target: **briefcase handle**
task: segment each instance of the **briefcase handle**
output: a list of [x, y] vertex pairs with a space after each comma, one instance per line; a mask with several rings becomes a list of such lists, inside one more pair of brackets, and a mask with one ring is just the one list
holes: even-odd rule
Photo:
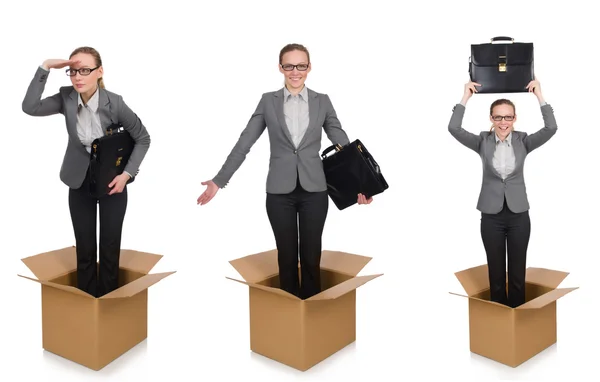
[[123, 128], [122, 124], [118, 123], [112, 123], [111, 125], [106, 128], [106, 135], [111, 135], [118, 132]]
[[509, 37], [505, 36], [499, 36], [491, 38], [491, 41], [492, 43], [496, 41], [507, 41], [514, 42], [514, 38]]
[[323, 151], [321, 155], [322, 159], [326, 159], [324, 158], [328, 155], [327, 154], [334, 150], [336, 150], [336, 152], [338, 152], [344, 148], [339, 144], [335, 144], [337, 145], [332, 145], [327, 148]]

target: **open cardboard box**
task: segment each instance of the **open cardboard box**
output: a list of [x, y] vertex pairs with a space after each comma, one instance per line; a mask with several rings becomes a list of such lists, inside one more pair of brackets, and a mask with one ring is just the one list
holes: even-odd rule
[[246, 282], [228, 278], [249, 286], [250, 326], [250, 343], [252, 351], [304, 372], [356, 340], [356, 288], [382, 275], [356, 276], [372, 258], [338, 251], [322, 251], [320, 267], [322, 292], [308, 299], [303, 300], [279, 288], [277, 250], [271, 250], [229, 261]]
[[528, 267], [526, 271], [526, 302], [515, 309], [501, 304], [490, 301], [490, 290], [487, 264], [454, 273], [468, 296], [450, 292], [469, 299], [469, 317], [470, 351], [512, 367], [516, 367], [555, 343], [557, 339], [557, 299], [578, 288], [557, 288], [569, 273], [549, 269]]
[[148, 288], [174, 272], [148, 274], [163, 255], [121, 249], [119, 269], [119, 288], [99, 298], [77, 289], [77, 264], [75, 246], [61, 249], [21, 259], [38, 279], [20, 276], [40, 283], [42, 295], [42, 323], [43, 349], [95, 370], [99, 370], [147, 338], [147, 314]]

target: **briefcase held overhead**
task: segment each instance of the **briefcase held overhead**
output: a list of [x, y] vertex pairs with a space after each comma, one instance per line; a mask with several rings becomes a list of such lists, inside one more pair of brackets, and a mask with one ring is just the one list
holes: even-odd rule
[[[339, 145], [333, 145], [325, 149], [321, 154], [323, 167], [326, 179], [328, 194], [338, 209], [342, 210], [356, 203], [360, 192], [368, 198], [381, 193], [387, 189], [388, 185], [380, 170], [379, 166], [372, 156], [361, 141], [358, 139], [344, 146]], [[328, 156], [326, 155], [335, 150], [334, 154]]]
[[[483, 85], [477, 88], [477, 93], [506, 93], [527, 92], [526, 86], [534, 79], [534, 54], [533, 43], [514, 42], [512, 37], [493, 37], [490, 43], [478, 44], [472, 44], [469, 68], [470, 80]], [[504, 43], [494, 44], [498, 41]]]
[[[90, 181], [90, 194], [99, 198], [109, 193], [110, 189], [108, 186], [116, 176], [122, 174], [133, 150], [135, 142], [129, 133], [119, 124], [111, 124], [106, 130], [106, 134], [92, 142], [91, 148], [89, 169]], [[132, 178], [128, 182], [128, 184], [134, 181], [135, 174], [131, 174]]]

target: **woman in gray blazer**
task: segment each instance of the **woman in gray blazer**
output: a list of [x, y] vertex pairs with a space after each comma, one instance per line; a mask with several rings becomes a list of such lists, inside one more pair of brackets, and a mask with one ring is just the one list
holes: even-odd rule
[[[46, 116], [60, 113], [64, 115], [69, 139], [60, 172], [60, 178], [69, 188], [69, 206], [76, 242], [77, 266], [77, 287], [95, 297], [100, 297], [117, 288], [122, 227], [127, 205], [127, 182], [135, 175], [149, 147], [150, 137], [145, 127], [135, 113], [126, 105], [121, 96], [105, 90], [103, 80], [103, 69], [100, 54], [92, 47], [80, 47], [72, 52], [69, 59], [48, 59], [38, 68], [30, 84], [22, 104], [23, 111], [30, 116]], [[136, 142], [123, 174], [117, 176], [110, 184], [111, 190], [108, 195], [96, 199], [90, 192], [89, 163], [92, 141], [104, 135], [106, 130], [113, 123], [120, 123]], [[50, 70], [67, 67], [66, 72], [73, 86], [61, 87], [57, 94], [41, 99]], [[97, 250], [96, 229], [97, 207], [100, 212], [99, 268], [97, 272]]]
[[[211, 180], [201, 183], [208, 187], [198, 199], [198, 204], [203, 205], [209, 202], [221, 188], [225, 187], [235, 172], [240, 166], [253, 145], [267, 128], [269, 136], [271, 153], [266, 188], [266, 209], [275, 237], [278, 257], [280, 288], [303, 299], [309, 298], [321, 291], [320, 275], [321, 239], [328, 210], [327, 186], [320, 156], [322, 129], [333, 144], [345, 145], [350, 142], [344, 131], [328, 96], [313, 91], [304, 85], [311, 66], [308, 49], [299, 44], [288, 44], [279, 52], [279, 71], [284, 75], [285, 86], [280, 90], [263, 94], [256, 109], [218, 174]], [[372, 199], [359, 194], [356, 199], [359, 204], [370, 204]], [[301, 286], [298, 274], [298, 256], [301, 264]]]
[[[514, 130], [513, 125], [517, 119], [515, 105], [507, 99], [500, 99], [491, 104], [490, 112], [491, 129], [477, 135], [466, 131], [461, 126], [467, 102], [481, 84], [470, 82], [465, 85], [462, 101], [454, 107], [448, 128], [450, 133], [461, 143], [479, 154], [483, 165], [483, 179], [477, 209], [481, 211], [481, 234], [487, 257], [491, 300], [514, 308], [525, 302], [526, 253], [530, 236], [530, 228], [529, 207], [523, 173], [525, 159], [528, 154], [548, 141], [558, 130], [552, 107], [544, 101], [539, 81], [533, 80], [527, 86], [527, 90], [538, 98], [544, 123], [544, 127], [532, 135]], [[506, 258], [508, 254], [508, 295], [506, 291]]]

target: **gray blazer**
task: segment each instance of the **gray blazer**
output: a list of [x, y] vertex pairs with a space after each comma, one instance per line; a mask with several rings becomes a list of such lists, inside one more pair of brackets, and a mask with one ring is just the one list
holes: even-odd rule
[[515, 170], [503, 180], [493, 166], [493, 158], [496, 145], [494, 132], [483, 131], [478, 135], [468, 132], [461, 127], [465, 109], [462, 104], [458, 104], [454, 107], [448, 128], [449, 132], [462, 144], [478, 153], [481, 157], [483, 168], [483, 179], [477, 207], [482, 213], [495, 214], [502, 210], [505, 198], [511, 212], [518, 213], [529, 210], [529, 204], [527, 198], [523, 172], [525, 159], [528, 154], [548, 141], [557, 132], [557, 126], [552, 107], [548, 104], [541, 107], [544, 124], [543, 128], [533, 134], [529, 135], [525, 132], [513, 131], [512, 136], [512, 145], [515, 156]]
[[327, 187], [320, 154], [322, 131], [321, 126], [332, 144], [344, 145], [349, 143], [349, 139], [341, 126], [329, 97], [325, 94], [321, 94], [308, 89], [309, 117], [309, 124], [305, 134], [297, 149], [294, 145], [284, 118], [284, 95], [283, 88], [277, 91], [263, 94], [259, 104], [225, 162], [213, 181], [220, 188], [225, 187], [235, 172], [241, 165], [253, 145], [267, 127], [270, 141], [270, 162], [266, 185], [267, 193], [283, 194], [292, 192], [296, 186], [296, 181], [299, 176], [301, 186], [307, 191], [312, 192], [326, 191]]
[[[90, 155], [78, 138], [77, 129], [77, 121], [78, 95], [73, 86], [61, 87], [58, 93], [46, 98], [41, 99], [47, 80], [48, 72], [39, 67], [36, 72], [28, 88], [21, 107], [25, 113], [32, 116], [46, 116], [60, 113], [65, 116], [68, 138], [68, 142], [60, 172], [60, 178], [69, 188], [77, 189], [81, 186], [85, 178], [89, 163]], [[112, 123], [121, 123], [130, 134], [135, 142], [134, 148], [124, 170], [133, 176], [137, 175], [140, 165], [148, 150], [150, 143], [150, 136], [138, 116], [126, 105], [121, 96], [99, 88], [99, 103], [98, 107], [101, 125], [104, 131]]]

